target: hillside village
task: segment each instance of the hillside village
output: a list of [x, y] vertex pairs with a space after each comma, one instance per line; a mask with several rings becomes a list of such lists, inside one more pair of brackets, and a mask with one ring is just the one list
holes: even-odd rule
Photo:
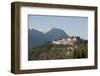
[[54, 44], [61, 45], [59, 44], [67, 45], [71, 45], [71, 46], [79, 43], [80, 41], [80, 37], [78, 37], [72, 36], [72, 37], [60, 39], [61, 40], [56, 40], [52, 41], [52, 44]]
[[28, 60], [45, 60], [60, 59], [72, 59], [83, 58], [87, 58], [88, 56], [88, 40], [81, 39], [79, 36], [70, 36], [67, 34], [66, 34], [64, 30], [56, 28], [52, 28], [52, 29], [45, 33], [39, 31], [34, 29], [29, 29], [28, 32], [28, 48], [29, 46], [28, 51]]
[[87, 40], [84, 40], [79, 37], [75, 36], [70, 36], [72, 37], [64, 38], [60, 39], [51, 41], [43, 45], [36, 48], [31, 49], [32, 53], [30, 53], [29, 58], [29, 60], [42, 60], [57, 59], [70, 59], [83, 58], [87, 58], [88, 54], [88, 52], [87, 47], [88, 49], [87, 44]]

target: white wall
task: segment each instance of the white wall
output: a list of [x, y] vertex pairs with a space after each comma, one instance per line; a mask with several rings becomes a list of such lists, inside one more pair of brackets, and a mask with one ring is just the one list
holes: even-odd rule
[[[99, 10], [98, 21], [100, 20], [100, 0], [9, 0], [11, 1], [7, 0], [1, 0], [0, 3], [0, 76], [15, 76], [17, 75], [15, 75], [11, 73], [10, 72], [10, 68], [11, 52], [11, 42], [10, 37], [11, 39], [10, 35], [11, 37], [11, 21], [10, 23], [11, 19], [10, 10], [11, 6], [10, 8], [10, 3], [14, 1], [21, 1], [36, 2], [50, 3], [65, 4], [70, 4], [79, 5], [83, 5], [98, 6], [99, 8]], [[100, 59], [99, 60], [99, 66], [98, 70], [89, 70], [73, 71], [58, 72], [46, 73], [30, 74], [23, 74], [17, 76], [22, 76], [24, 76], [22, 75], [27, 76], [100, 76], [99, 73], [100, 75]], [[100, 22], [98, 22], [98, 32], [99, 33], [100, 33], [100, 25], [99, 27], [100, 23]], [[98, 41], [100, 47], [100, 34], [99, 34], [98, 38], [99, 39]], [[100, 58], [100, 49], [98, 49], [99, 57]]]

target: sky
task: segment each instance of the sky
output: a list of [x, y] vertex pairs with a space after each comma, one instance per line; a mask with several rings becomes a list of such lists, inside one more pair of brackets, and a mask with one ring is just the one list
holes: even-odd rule
[[64, 30], [66, 34], [68, 34], [70, 36], [79, 36], [84, 39], [88, 39], [88, 17], [79, 17], [75, 16], [77, 17], [73, 16], [53, 16], [47, 15], [49, 16], [45, 15], [29, 15], [28, 18], [28, 28], [30, 29], [34, 29], [42, 32], [45, 33], [52, 29], [52, 28], [56, 28]]

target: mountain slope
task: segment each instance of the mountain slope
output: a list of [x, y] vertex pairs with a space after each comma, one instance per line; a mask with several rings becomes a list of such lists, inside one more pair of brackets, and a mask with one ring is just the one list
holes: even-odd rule
[[63, 30], [55, 28], [52, 29], [46, 33], [46, 36], [49, 42], [50, 41], [55, 40], [63, 38], [68, 38], [68, 36]]
[[[74, 37], [69, 37], [69, 39], [65, 39], [64, 42], [63, 44], [61, 41], [59, 40], [55, 41], [57, 42], [61, 42], [61, 43], [59, 44], [53, 43], [53, 41], [48, 42], [42, 45], [35, 48], [28, 50], [32, 52], [27, 54], [30, 54], [28, 56], [28, 60], [46, 60], [61, 59], [72, 59], [87, 58], [88, 56], [88, 48], [87, 43], [88, 45], [87, 40], [84, 40], [76, 37], [72, 38]], [[66, 42], [68, 42], [68, 44], [64, 45], [66, 44], [64, 44]], [[73, 40], [76, 38], [76, 39], [74, 42]], [[62, 38], [61, 40], [63, 40]], [[70, 38], [70, 42], [69, 40]]]
[[44, 43], [44, 41], [46, 41], [45, 35], [41, 32], [33, 29], [31, 31], [29, 28], [28, 33], [28, 47], [30, 48], [34, 46], [35, 47], [36, 46]]
[[59, 39], [63, 38], [67, 38], [68, 36], [64, 31], [59, 29], [54, 28], [52, 29], [45, 34], [39, 31], [32, 29], [31, 31], [29, 28], [28, 33], [28, 47], [31, 48], [32, 48], [45, 43], [46, 42]]

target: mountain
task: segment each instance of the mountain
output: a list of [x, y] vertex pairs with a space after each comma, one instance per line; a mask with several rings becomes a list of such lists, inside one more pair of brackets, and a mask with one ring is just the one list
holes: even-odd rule
[[39, 31], [32, 29], [31, 31], [29, 28], [28, 33], [28, 47], [31, 48], [34, 46], [35, 47], [36, 46], [44, 43], [45, 40], [46, 42], [46, 39], [45, 34]]
[[46, 33], [46, 36], [49, 42], [50, 41], [60, 39], [64, 38], [68, 38], [68, 36], [63, 30], [55, 28], [52, 29]]
[[68, 38], [68, 36], [63, 30], [55, 28], [52, 29], [46, 33], [43, 33], [37, 30], [31, 29], [28, 30], [28, 47], [31, 48], [38, 46], [36, 45], [41, 45], [45, 43], [46, 42], [59, 39], [64, 38]]
[[29, 51], [32, 51], [28, 53], [28, 60], [47, 60], [62, 59], [75, 59], [84, 58], [88, 58], [88, 41], [86, 40], [81, 39], [80, 37], [73, 36], [71, 37], [66, 38], [68, 39], [65, 38], [57, 40], [51, 41], [48, 42], [40, 46], [36, 47], [32, 49], [29, 49]]

